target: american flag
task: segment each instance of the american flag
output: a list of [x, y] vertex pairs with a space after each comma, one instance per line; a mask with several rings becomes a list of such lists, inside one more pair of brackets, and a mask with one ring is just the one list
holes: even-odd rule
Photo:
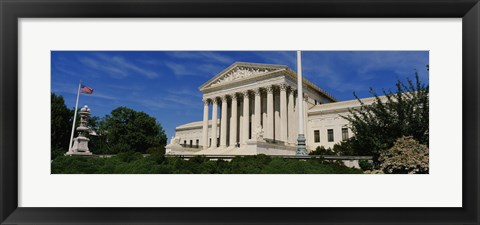
[[89, 94], [93, 94], [93, 89], [85, 85], [81, 85], [81, 87], [80, 92], [83, 93]]

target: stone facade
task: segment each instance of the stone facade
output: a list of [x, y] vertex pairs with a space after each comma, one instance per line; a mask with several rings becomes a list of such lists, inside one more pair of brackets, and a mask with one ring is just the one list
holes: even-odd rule
[[[286, 66], [237, 62], [227, 68], [202, 85], [199, 89], [203, 92], [203, 99], [204, 107], [203, 120], [182, 125], [176, 128], [175, 141], [167, 146], [167, 154], [234, 155], [251, 155], [256, 154], [279, 155], [295, 155], [298, 132], [297, 74]], [[332, 147], [344, 138], [351, 136], [351, 130], [348, 129], [346, 120], [342, 119], [339, 115], [348, 113], [348, 108], [359, 106], [357, 101], [338, 102], [335, 98], [308, 80], [303, 79], [304, 122], [307, 150], [312, 151], [318, 146]]]

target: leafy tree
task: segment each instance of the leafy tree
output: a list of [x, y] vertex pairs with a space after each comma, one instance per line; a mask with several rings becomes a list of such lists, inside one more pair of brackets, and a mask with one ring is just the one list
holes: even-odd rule
[[167, 138], [163, 129], [156, 119], [143, 112], [138, 112], [132, 109], [125, 107], [119, 107], [115, 109], [100, 122], [99, 131], [105, 135], [106, 139], [105, 141], [109, 143], [108, 153], [113, 154], [121, 152], [135, 151], [136, 152], [145, 153], [149, 148], [156, 147], [164, 148], [166, 144]]
[[367, 105], [354, 93], [355, 96], [362, 106], [358, 109], [349, 109], [351, 115], [341, 116], [350, 122], [352, 131], [355, 135], [350, 141], [351, 147], [355, 150], [358, 155], [373, 155], [376, 162], [381, 152], [393, 146], [395, 140], [403, 136], [412, 136], [422, 144], [428, 145], [429, 139], [429, 89], [428, 85], [422, 84], [419, 79], [417, 72], [415, 75], [415, 82], [407, 78], [407, 85], [399, 80], [396, 84], [396, 92], [382, 90], [386, 98], [383, 101], [372, 88], [369, 92], [376, 98], [373, 104]]
[[69, 144], [74, 111], [67, 108], [63, 96], [57, 95], [51, 92], [51, 158], [53, 159], [60, 155], [62, 155], [68, 151], [68, 146]]

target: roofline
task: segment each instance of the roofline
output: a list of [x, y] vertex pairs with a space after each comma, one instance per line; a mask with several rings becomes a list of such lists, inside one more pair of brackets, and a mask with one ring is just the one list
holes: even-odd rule
[[[338, 101], [335, 97], [324, 90], [302, 76], [302, 78], [303, 84], [310, 87], [314, 90], [319, 92], [334, 102], [338, 102]], [[286, 71], [296, 80], [298, 76], [299, 75], [288, 67]]]

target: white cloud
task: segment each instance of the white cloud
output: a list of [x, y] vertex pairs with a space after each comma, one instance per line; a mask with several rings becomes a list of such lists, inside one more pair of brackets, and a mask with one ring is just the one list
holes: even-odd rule
[[78, 58], [81, 63], [90, 68], [96, 70], [101, 73], [105, 73], [114, 78], [120, 79], [124, 78], [128, 76], [133, 72], [141, 75], [147, 78], [155, 78], [159, 76], [157, 72], [145, 69], [136, 65], [120, 56], [110, 56], [106, 54], [101, 53], [97, 53], [90, 57], [80, 57]]
[[165, 66], [171, 70], [175, 76], [179, 77], [188, 76], [208, 77], [212, 77], [218, 73], [223, 69], [223, 67], [215, 65], [204, 63], [206, 64], [196, 63], [184, 63], [164, 62]]
[[[266, 63], [271, 64], [292, 65], [296, 65], [296, 52], [290, 51], [292, 52], [285, 52], [274, 51], [270, 52], [255, 52], [256, 55], [264, 59]], [[296, 70], [296, 68], [291, 68], [292, 70]]]
[[180, 51], [177, 51], [173, 52], [168, 52], [167, 54], [176, 58], [181, 59], [198, 59], [202, 61], [214, 62], [218, 63], [222, 63], [227, 64], [232, 63], [235, 61], [233, 59], [220, 53], [214, 52], [205, 52], [201, 51], [195, 52]]
[[323, 63], [323, 64], [318, 63], [316, 66], [310, 66], [304, 71], [308, 72], [308, 76], [313, 77], [320, 77], [322, 82], [317, 84], [321, 87], [324, 83], [331, 89], [342, 92], [349, 91], [368, 90], [368, 87], [366, 85], [355, 82], [350, 82], [344, 75], [333, 69], [327, 64]]
[[202, 94], [199, 90], [185, 87], [184, 88], [170, 89], [167, 90], [167, 93], [176, 95], [187, 96], [187, 97], [192, 96], [201, 97], [202, 95]]
[[[52, 86], [52, 92], [57, 93], [61, 93], [74, 95], [76, 96], [78, 92], [78, 83], [53, 83]], [[97, 98], [109, 100], [115, 100], [119, 99], [117, 97], [105, 94], [94, 89], [94, 93], [92, 94], [82, 94], [82, 95], [94, 98]]]
[[175, 76], [184, 76], [191, 75], [192, 71], [188, 69], [185, 65], [186, 64], [181, 64], [170, 62], [165, 62], [165, 65], [173, 72]]
[[[304, 73], [312, 78], [320, 77], [322, 82], [317, 82], [319, 86], [326, 85], [330, 88], [340, 92], [351, 91], [367, 91], [369, 88], [367, 81], [378, 77], [378, 71], [392, 71], [399, 79], [413, 76], [415, 67], [420, 70], [425, 67], [425, 59], [418, 52], [410, 54], [403, 52], [394, 52], [390, 51], [386, 52], [367, 52], [356, 51], [354, 52], [349, 52], [333, 54], [309, 54], [303, 59], [304, 67]], [[428, 73], [420, 73], [424, 78], [428, 78]], [[344, 66], [349, 69], [345, 70]]]
[[116, 78], [119, 79], [127, 77], [128, 75], [127, 71], [119, 69], [118, 66], [116, 66], [106, 63], [104, 63], [99, 60], [87, 57], [80, 57], [79, 60], [82, 63], [86, 66], [101, 73], [106, 73], [112, 77], [112, 78]]

